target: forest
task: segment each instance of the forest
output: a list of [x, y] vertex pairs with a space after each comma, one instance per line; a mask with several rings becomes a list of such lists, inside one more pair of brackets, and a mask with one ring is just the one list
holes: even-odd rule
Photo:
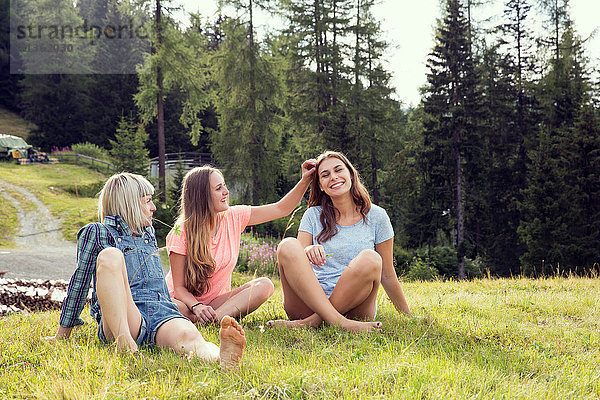
[[[581, 38], [569, 13], [569, 0], [502, 0], [503, 10], [495, 27], [485, 26], [471, 17], [475, 8], [485, 6], [485, 1], [445, 0], [435, 30], [435, 43], [426, 60], [428, 73], [419, 104], [410, 108], [400, 102], [384, 60], [389, 44], [372, 12], [376, 0], [222, 0], [223, 11], [213, 18], [191, 13], [189, 25], [175, 19], [175, 6], [167, 0], [79, 0], [24, 0], [18, 3], [0, 0], [0, 106], [18, 113], [37, 127], [27, 140], [44, 151], [87, 142], [106, 149], [131, 148], [131, 153], [163, 157], [166, 152], [210, 152], [229, 180], [248, 182], [236, 202], [255, 204], [276, 200], [294, 185], [299, 176], [301, 162], [327, 149], [344, 152], [359, 170], [374, 202], [387, 210], [395, 229], [395, 258], [399, 271], [422, 278], [462, 278], [489, 274], [493, 276], [587, 274], [600, 263], [600, 73], [586, 53], [586, 38]], [[60, 52], [50, 55], [11, 51], [10, 12], [25, 14], [30, 22], [48, 15], [64, 24], [79, 25], [86, 21], [133, 21], [147, 28], [149, 42], [115, 50], [104, 41], [81, 49], [74, 38], [62, 38], [86, 62], [77, 73], [60, 72], [67, 63]], [[257, 34], [255, 16], [258, 9], [284, 19], [284, 27]], [[177, 194], [159, 178], [161, 201], [172, 208]], [[27, 67], [44, 65], [49, 70], [11, 74], [11, 66], [18, 62]], [[534, 12], [542, 15], [544, 30], [537, 29], [531, 18]], [[142, 152], [132, 151], [141, 143]]]

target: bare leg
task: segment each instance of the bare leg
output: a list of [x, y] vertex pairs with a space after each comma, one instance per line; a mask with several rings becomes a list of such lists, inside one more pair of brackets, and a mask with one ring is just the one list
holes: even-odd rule
[[[293, 238], [287, 238], [282, 241], [278, 247], [278, 260], [284, 293], [284, 308], [291, 319], [305, 318], [317, 313], [319, 318], [330, 324], [346, 330], [358, 332], [362, 331], [369, 332], [379, 329], [381, 324], [377, 322], [363, 322], [350, 320], [341, 315], [327, 297], [318, 282], [310, 264], [299, 241]], [[372, 281], [370, 286], [365, 287], [366, 296], [348, 305], [356, 307], [362, 304], [371, 293], [374, 285]], [[362, 279], [362, 286], [367, 283]], [[378, 273], [381, 274], [381, 268]], [[317, 325], [321, 324], [319, 320]]]
[[273, 294], [274, 288], [273, 284], [269, 278], [261, 277], [246, 283], [230, 292], [221, 295], [217, 297], [209, 304], [216, 312], [219, 322], [227, 315], [236, 318], [247, 315], [254, 311], [258, 308]]
[[222, 368], [227, 369], [233, 368], [237, 366], [245, 348], [246, 343], [245, 334], [242, 328], [231, 317], [225, 316], [221, 322], [220, 336], [221, 344], [221, 349], [213, 343], [207, 342], [196, 328], [191, 321], [183, 318], [176, 318], [168, 321], [161, 325], [156, 334], [156, 345], [163, 347], [170, 348], [181, 354], [192, 355], [208, 362], [220, 362]]
[[[372, 320], [375, 316], [376, 308], [376, 300], [381, 277], [382, 265], [382, 261], [380, 255], [376, 252], [372, 250], [363, 250], [352, 260], [339, 279], [329, 299], [329, 300], [339, 313], [351, 318], [364, 319]], [[280, 325], [290, 327], [317, 327], [321, 325], [323, 321], [317, 313], [314, 313], [308, 317], [292, 321], [285, 321], [283, 320], [273, 321], [273, 325]]]
[[118, 348], [136, 353], [138, 347], [135, 341], [138, 335], [141, 324], [141, 315], [132, 298], [130, 290], [125, 262], [122, 252], [116, 248], [106, 248], [99, 253], [97, 261], [96, 282], [96, 291], [102, 314], [102, 328], [107, 340], [115, 340]]
[[[248, 282], [241, 286], [231, 291], [218, 296], [209, 304], [215, 311], [217, 315], [217, 321], [221, 321], [224, 316], [227, 315], [236, 318], [242, 317], [249, 314], [259, 308], [274, 292], [274, 286], [270, 279], [265, 277], [261, 277]], [[197, 316], [193, 314], [185, 304], [177, 299], [172, 299], [177, 306], [182, 315], [194, 322], [198, 322]]]
[[[366, 319], [372, 320], [374, 318], [376, 309], [376, 299], [380, 281], [382, 266], [381, 257], [375, 251], [369, 250], [363, 250], [360, 254], [351, 261], [348, 267], [342, 274], [329, 298], [329, 300], [338, 312], [351, 318]], [[277, 325], [289, 327], [317, 327], [321, 325], [323, 321], [317, 313], [313, 313], [306, 317], [291, 321], [282, 320], [272, 321], [271, 325]], [[306, 310], [302, 312], [306, 316]]]

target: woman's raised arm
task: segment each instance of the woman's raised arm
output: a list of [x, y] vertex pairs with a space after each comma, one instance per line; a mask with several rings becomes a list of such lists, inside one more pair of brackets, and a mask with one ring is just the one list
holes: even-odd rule
[[281, 199], [278, 202], [260, 206], [251, 206], [251, 214], [248, 225], [254, 225], [266, 222], [289, 215], [299, 203], [302, 197], [308, 188], [312, 179], [312, 174], [315, 172], [314, 167], [316, 163], [316, 160], [313, 159], [307, 160], [302, 164], [302, 179]]

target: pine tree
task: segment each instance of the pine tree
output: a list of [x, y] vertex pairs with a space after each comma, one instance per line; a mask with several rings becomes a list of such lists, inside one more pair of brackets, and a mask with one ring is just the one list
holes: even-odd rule
[[117, 140], [109, 140], [112, 147], [110, 153], [115, 161], [115, 166], [118, 171], [130, 172], [146, 176], [148, 175], [150, 162], [145, 144], [148, 139], [148, 135], [145, 130], [143, 124], [136, 124], [132, 118], [121, 117], [115, 136]]
[[465, 248], [465, 200], [469, 198], [465, 177], [465, 163], [469, 163], [476, 157], [473, 150], [478, 148], [477, 143], [480, 139], [478, 135], [476, 114], [478, 109], [477, 83], [469, 38], [469, 25], [463, 14], [460, 2], [456, 0], [447, 0], [445, 15], [438, 27], [435, 46], [428, 59], [428, 84], [424, 91], [425, 97], [423, 102], [425, 114], [424, 131], [425, 156], [427, 160], [428, 190], [431, 194], [426, 196], [439, 203], [436, 213], [444, 213], [446, 209], [452, 210], [454, 242], [458, 256], [458, 278], [465, 278], [464, 262]]
[[350, 93], [341, 93], [346, 103], [351, 105], [347, 107], [348, 121], [347, 134], [351, 139], [350, 147], [344, 149], [361, 172], [375, 203], [379, 203], [381, 187], [379, 174], [382, 168], [390, 163], [400, 144], [400, 133], [405, 120], [405, 116], [400, 104], [391, 98], [393, 91], [390, 85], [391, 74], [383, 68], [382, 57], [389, 45], [380, 38], [381, 34], [380, 24], [374, 19], [371, 11], [374, 4], [373, 0], [355, 0], [353, 24], [349, 28], [354, 34], [353, 60]]
[[288, 93], [285, 109], [286, 115], [290, 118], [293, 135], [293, 145], [303, 158], [310, 157], [325, 149], [344, 151], [351, 149], [353, 140], [347, 129], [350, 116], [342, 93], [347, 92], [349, 85], [347, 70], [343, 56], [348, 49], [343, 40], [353, 33], [343, 28], [348, 25], [350, 11], [353, 1], [347, 0], [293, 0], [283, 3], [283, 11], [287, 21], [287, 28], [283, 31], [287, 38], [287, 53], [290, 58], [285, 76]]
[[543, 108], [542, 128], [536, 140], [532, 142], [530, 154], [531, 165], [528, 171], [528, 184], [521, 204], [522, 220], [519, 227], [519, 233], [528, 250], [521, 258], [525, 269], [530, 272], [539, 272], [543, 261], [543, 274], [549, 265], [555, 269], [560, 266], [562, 270], [589, 267], [596, 255], [588, 247], [596, 244], [597, 226], [591, 220], [598, 212], [588, 201], [593, 198], [593, 204], [597, 204], [597, 173], [592, 171], [597, 162], [598, 144], [596, 126], [593, 116], [588, 109], [591, 102], [591, 92], [580, 41], [575, 34], [567, 15], [561, 40], [557, 48], [559, 57], [550, 59], [548, 72], [542, 79], [539, 86], [540, 103]]
[[276, 102], [279, 95], [279, 81], [272, 71], [269, 63], [263, 56], [258, 45], [254, 41], [252, 32], [252, 13], [245, 24], [233, 19], [226, 21], [223, 25], [225, 38], [212, 58], [213, 68], [214, 90], [212, 97], [218, 116], [219, 130], [212, 133], [212, 148], [219, 163], [225, 167], [228, 179], [248, 184], [242, 192], [239, 200], [248, 201], [254, 204], [274, 199], [279, 164], [278, 159], [281, 138], [280, 118]]
[[204, 53], [206, 49], [206, 38], [193, 26], [184, 32], [179, 27], [174, 21], [163, 13], [163, 5], [160, 0], [156, 0], [153, 26], [151, 37], [153, 51], [138, 70], [140, 86], [134, 97], [137, 106], [140, 110], [142, 121], [148, 124], [156, 120], [158, 153], [159, 161], [159, 192], [163, 201], [166, 190], [166, 183], [164, 163], [165, 157], [165, 100], [169, 92], [176, 89], [184, 95], [184, 100], [178, 118], [189, 132], [193, 144], [197, 144], [203, 131], [202, 122], [202, 115], [208, 103], [205, 88], [206, 75], [207, 69], [204, 63]]

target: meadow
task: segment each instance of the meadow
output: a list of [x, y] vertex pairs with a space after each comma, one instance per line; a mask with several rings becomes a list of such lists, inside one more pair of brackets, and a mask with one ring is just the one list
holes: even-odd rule
[[[477, 279], [469, 281], [402, 281], [412, 316], [398, 315], [382, 290], [378, 298], [378, 319], [383, 322], [382, 332], [373, 335], [351, 334], [329, 327], [313, 330], [268, 329], [265, 321], [284, 317], [281, 287], [275, 273], [274, 240], [248, 234], [243, 237], [239, 271], [234, 276], [234, 286], [260, 275], [272, 277], [276, 288], [274, 296], [257, 311], [241, 321], [246, 331], [248, 345], [240, 370], [224, 373], [216, 366], [179, 356], [169, 351], [146, 348], [136, 357], [120, 354], [114, 347], [100, 344], [96, 337], [96, 327], [86, 307], [83, 317], [87, 324], [75, 330], [69, 341], [49, 342], [43, 339], [54, 334], [58, 324], [59, 311], [12, 314], [0, 317], [0, 398], [84, 399], [199, 398], [244, 398], [257, 399], [280, 398], [393, 398], [582, 399], [600, 399], [600, 283], [597, 276], [532, 279], [521, 277], [510, 279]], [[71, 165], [18, 166], [4, 163], [0, 165], [1, 179], [26, 187], [64, 220], [63, 233], [72, 240], [78, 226], [95, 218], [95, 201], [92, 197], [102, 175], [88, 169]], [[218, 342], [218, 328], [212, 326], [199, 328], [208, 341]], [[0, 218], [11, 219], [11, 209], [0, 210]]]
[[[216, 366], [178, 356], [169, 351], [145, 348], [140, 357], [122, 355], [113, 347], [100, 344], [96, 338], [96, 326], [85, 310], [86, 325], [76, 330], [69, 341], [55, 343], [42, 340], [56, 331], [59, 311], [8, 315], [0, 319], [0, 398], [100, 399], [109, 398], [250, 398], [255, 399], [278, 398], [490, 398], [596, 399], [600, 397], [600, 284], [597, 278], [556, 278], [545, 279], [485, 279], [461, 282], [404, 282], [404, 289], [414, 314], [409, 317], [397, 314], [383, 292], [378, 297], [378, 317], [384, 324], [381, 333], [369, 335], [349, 334], [328, 326], [315, 330], [266, 329], [266, 320], [284, 317], [281, 288], [277, 280], [275, 295], [258, 311], [242, 320], [249, 341], [242, 366], [237, 372], [224, 373]], [[201, 327], [201, 332], [209, 341], [218, 341], [217, 327]], [[235, 283], [240, 284], [252, 276], [236, 274]]]
[[[81, 166], [65, 164], [41, 164], [19, 165], [13, 162], [0, 162], [0, 179], [14, 185], [22, 186], [34, 195], [50, 209], [53, 215], [62, 219], [62, 233], [67, 240], [74, 241], [78, 230], [86, 224], [97, 220], [97, 201], [94, 197], [100, 189], [105, 177], [102, 173]], [[0, 228], [0, 241], [10, 242], [9, 238], [14, 232], [16, 225], [14, 218], [15, 210], [2, 207], [0, 211], [0, 221], [6, 220], [8, 223], [4, 233]], [[8, 194], [16, 198], [25, 210], [30, 210], [35, 207], [15, 191], [7, 190]], [[11, 204], [5, 199], [0, 196], [0, 204]]]

